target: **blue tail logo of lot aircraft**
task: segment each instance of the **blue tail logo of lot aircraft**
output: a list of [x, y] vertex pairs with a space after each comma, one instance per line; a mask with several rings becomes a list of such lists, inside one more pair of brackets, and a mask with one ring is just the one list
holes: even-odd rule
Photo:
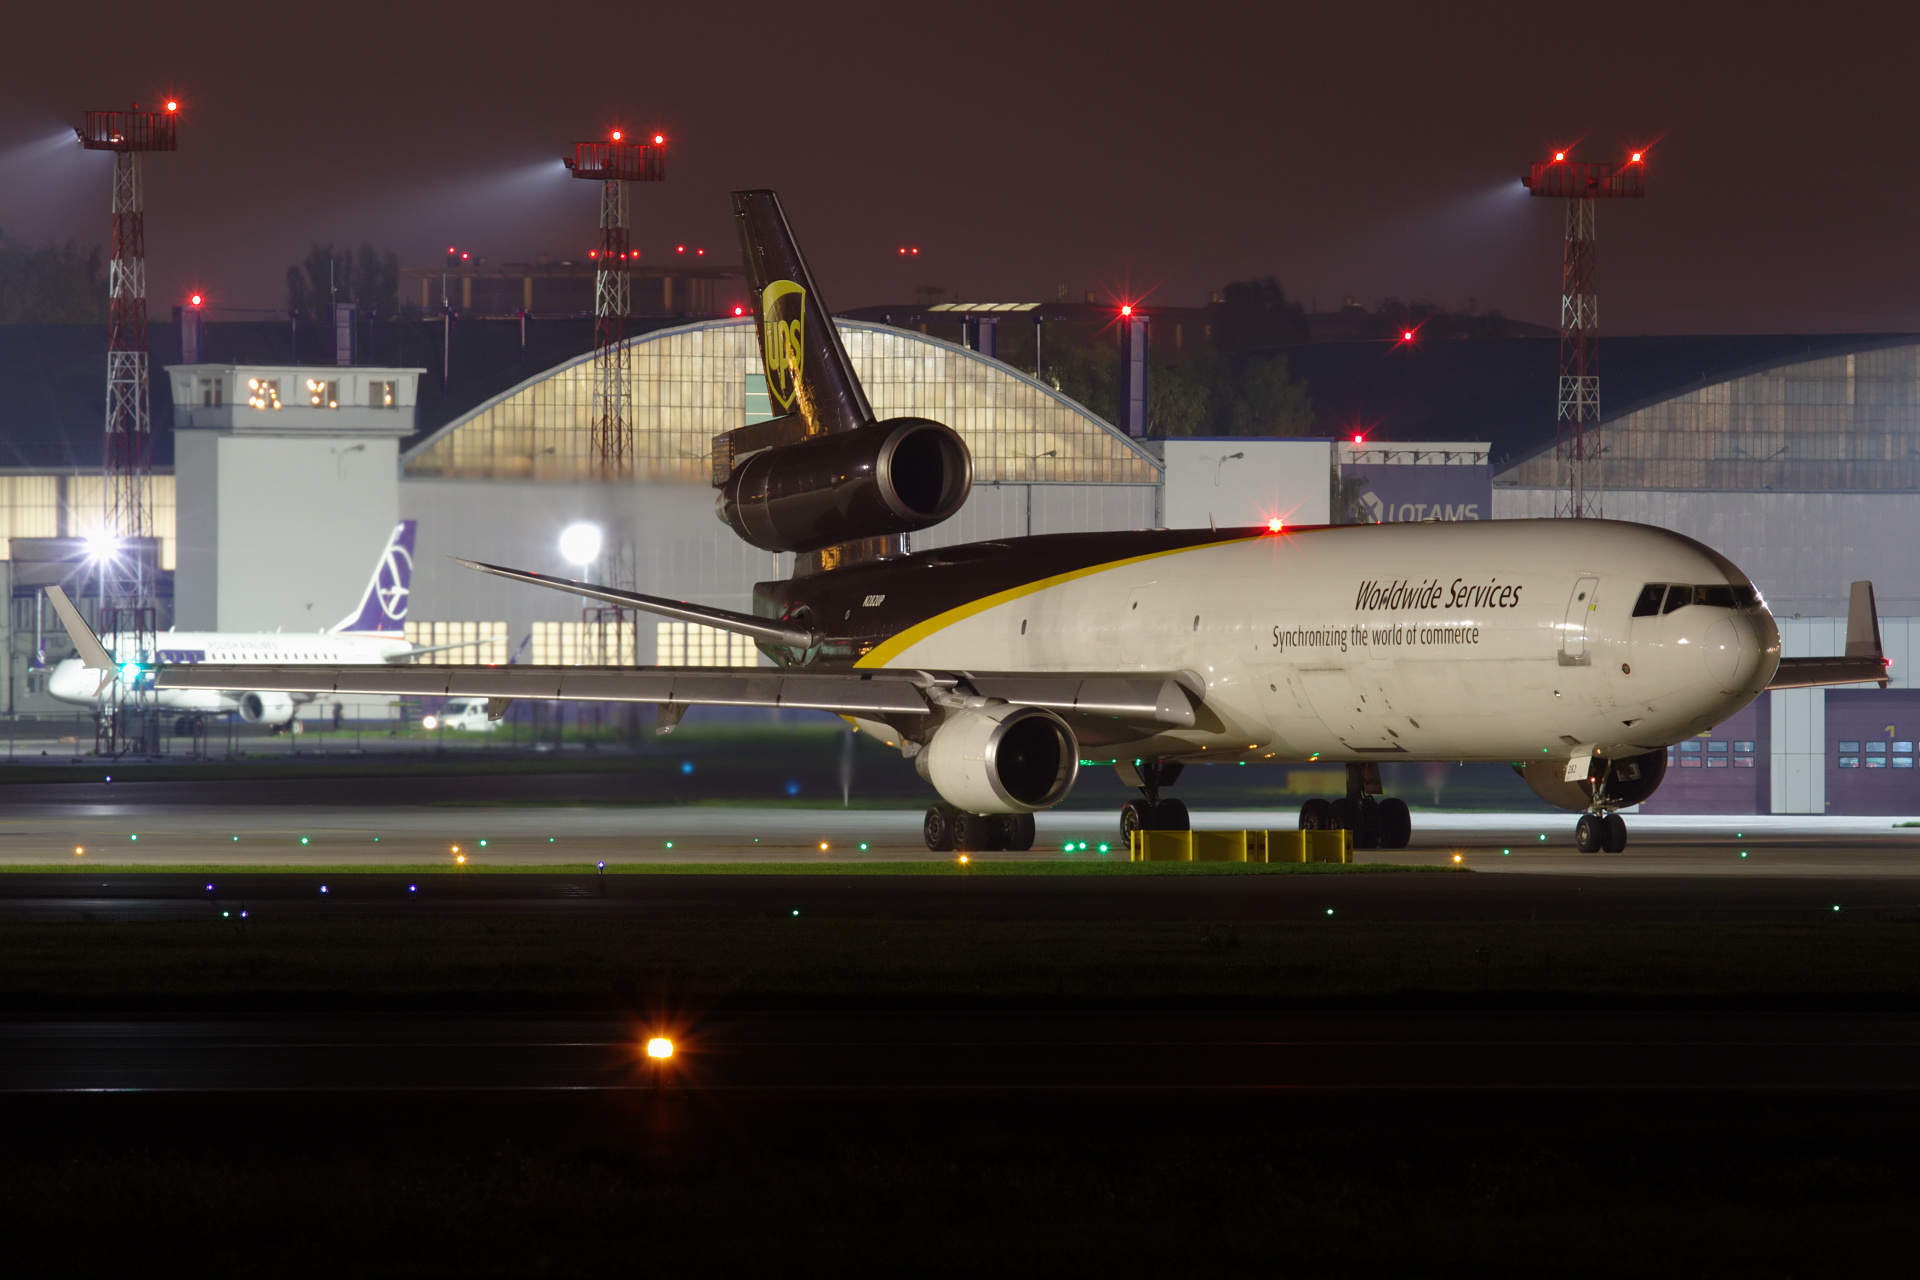
[[338, 632], [399, 634], [403, 632], [410, 590], [416, 522], [408, 519], [397, 525], [383, 551], [356, 612], [331, 629]]

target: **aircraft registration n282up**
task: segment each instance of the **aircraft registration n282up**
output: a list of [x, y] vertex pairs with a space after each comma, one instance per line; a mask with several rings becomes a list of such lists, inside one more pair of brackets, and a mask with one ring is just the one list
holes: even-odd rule
[[1121, 810], [1122, 830], [1187, 827], [1186, 806], [1168, 793], [1187, 763], [1344, 762], [1346, 797], [1302, 805], [1303, 828], [1347, 827], [1362, 846], [1404, 847], [1411, 832], [1406, 804], [1379, 794], [1381, 761], [1512, 761], [1541, 797], [1579, 815], [1575, 836], [1582, 851], [1625, 847], [1623, 809], [1649, 796], [1664, 777], [1667, 745], [1724, 721], [1768, 688], [1887, 680], [1869, 584], [1855, 583], [1844, 657], [1782, 660], [1776, 625], [1748, 576], [1712, 549], [1663, 529], [1595, 519], [1049, 534], [910, 553], [906, 538], [957, 513], [971, 489], [972, 457], [952, 428], [920, 417], [876, 420], [774, 193], [748, 190], [732, 197], [770, 391], [784, 415], [714, 439], [719, 516], [751, 545], [796, 556], [792, 578], [757, 584], [751, 615], [484, 564], [481, 571], [752, 637], [774, 666], [755, 669], [397, 666], [164, 667], [159, 687], [487, 697], [496, 717], [516, 698], [654, 702], [666, 733], [691, 704], [794, 707], [834, 712], [910, 757], [941, 799], [925, 816], [931, 849], [1029, 849], [1035, 814], [1067, 798], [1083, 765], [1110, 765], [1142, 795]]

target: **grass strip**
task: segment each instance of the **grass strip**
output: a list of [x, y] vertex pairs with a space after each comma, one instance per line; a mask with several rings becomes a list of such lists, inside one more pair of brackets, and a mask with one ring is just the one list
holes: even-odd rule
[[[949, 859], [910, 861], [607, 862], [604, 871], [611, 874], [636, 875], [950, 876], [1194, 876], [1364, 874], [1400, 872], [1461, 874], [1467, 868], [1385, 863], [1273, 863], [1078, 861], [971, 861], [964, 865]], [[456, 871], [444, 861], [426, 864], [333, 863], [321, 864], [279, 863], [264, 864], [202, 863], [137, 865], [92, 863], [0, 864], [0, 874], [70, 874], [91, 877], [164, 874], [401, 875], [435, 876], [452, 882], [464, 875], [593, 875], [601, 869], [592, 863], [514, 864], [471, 863]]]

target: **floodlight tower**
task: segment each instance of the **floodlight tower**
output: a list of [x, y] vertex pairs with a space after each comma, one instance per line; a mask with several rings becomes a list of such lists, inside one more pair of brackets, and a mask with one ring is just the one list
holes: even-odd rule
[[177, 150], [178, 101], [168, 100], [161, 111], [88, 111], [76, 132], [83, 148], [114, 153], [110, 262], [103, 514], [97, 552], [100, 592], [97, 626], [117, 648], [116, 659], [134, 666], [134, 674], [111, 682], [96, 734], [96, 751], [109, 755], [157, 748], [157, 716], [149, 690], [140, 689], [141, 668], [155, 648], [158, 556], [154, 554], [142, 153]]
[[575, 177], [602, 182], [595, 296], [595, 394], [589, 449], [597, 475], [606, 479], [625, 477], [630, 471], [632, 450], [628, 342], [631, 305], [630, 267], [638, 252], [630, 249], [628, 183], [656, 182], [664, 179], [664, 135], [654, 134], [650, 142], [628, 140], [620, 130], [613, 130], [609, 141], [576, 143], [573, 157], [564, 161]]
[[1556, 489], [1556, 517], [1600, 517], [1603, 513], [1603, 484], [1598, 347], [1599, 326], [1595, 264], [1595, 200], [1606, 198], [1642, 198], [1646, 195], [1644, 152], [1635, 150], [1625, 164], [1572, 162], [1559, 150], [1550, 162], [1534, 163], [1520, 180], [1533, 196], [1566, 200], [1566, 207], [1554, 485]]

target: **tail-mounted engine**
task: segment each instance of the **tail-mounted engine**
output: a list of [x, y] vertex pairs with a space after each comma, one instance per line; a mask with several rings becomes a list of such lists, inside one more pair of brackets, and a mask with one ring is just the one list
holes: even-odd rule
[[959, 511], [971, 490], [971, 454], [957, 432], [941, 423], [919, 418], [897, 418], [761, 450], [732, 467], [719, 496], [716, 513], [746, 541], [768, 551], [805, 553], [860, 539], [915, 532], [947, 519]]
[[1028, 813], [1049, 808], [1065, 798], [1077, 779], [1080, 747], [1071, 729], [1058, 714], [1043, 708], [999, 704], [961, 710], [939, 726], [926, 746], [913, 757], [918, 770], [948, 802], [965, 811], [980, 814]]
[[1565, 781], [1565, 764], [1551, 760], [1532, 761], [1514, 765], [1516, 771], [1540, 799], [1569, 812], [1584, 812], [1597, 804], [1606, 809], [1628, 808], [1649, 798], [1663, 781], [1668, 759], [1664, 748], [1638, 755], [1608, 760], [1596, 758], [1588, 779]]

